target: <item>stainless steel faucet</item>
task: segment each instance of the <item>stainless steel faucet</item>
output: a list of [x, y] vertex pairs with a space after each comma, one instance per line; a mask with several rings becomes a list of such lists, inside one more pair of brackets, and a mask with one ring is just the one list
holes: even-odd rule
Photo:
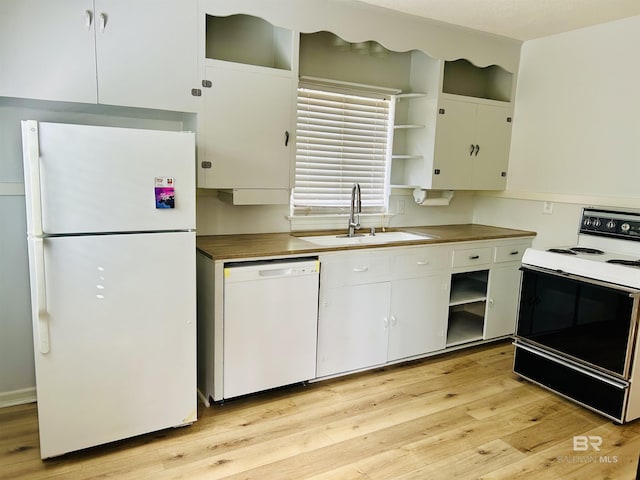
[[362, 207], [361, 198], [361, 191], [359, 183], [354, 183], [351, 194], [350, 212], [349, 221], [348, 232], [347, 236], [351, 237], [355, 236], [355, 231], [360, 229], [359, 216], [361, 212]]

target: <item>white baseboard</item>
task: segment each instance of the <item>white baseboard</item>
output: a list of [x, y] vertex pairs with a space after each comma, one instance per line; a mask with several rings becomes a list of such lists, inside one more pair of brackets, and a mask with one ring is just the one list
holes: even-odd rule
[[36, 390], [35, 386], [30, 388], [17, 390], [6, 392], [0, 392], [0, 408], [23, 404], [35, 402], [36, 400]]

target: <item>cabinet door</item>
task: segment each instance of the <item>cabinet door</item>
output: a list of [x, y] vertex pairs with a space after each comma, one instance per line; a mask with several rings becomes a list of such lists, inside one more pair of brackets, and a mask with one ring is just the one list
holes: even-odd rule
[[476, 104], [467, 102], [447, 100], [442, 100], [439, 104], [436, 127], [436, 134], [434, 154], [433, 180], [432, 189], [470, 189], [473, 183], [472, 150], [475, 146], [476, 116]]
[[293, 136], [291, 107], [295, 89], [290, 72], [281, 73], [273, 69], [256, 68], [224, 63], [228, 66], [207, 67], [206, 78], [212, 81], [212, 88], [205, 90], [204, 155], [212, 167], [204, 169], [204, 183], [200, 187], [213, 188], [245, 188], [290, 189], [290, 169], [293, 141], [287, 139]]
[[318, 327], [317, 377], [321, 377], [369, 367], [386, 363], [387, 357], [388, 322], [391, 282], [382, 282], [362, 285], [354, 285], [328, 289], [321, 293]]
[[184, 0], [171, 2], [152, 0], [95, 0], [95, 15], [98, 88], [98, 102], [103, 104], [120, 105], [183, 111], [196, 111], [199, 104], [197, 97], [191, 96], [191, 89], [198, 86], [197, 32], [198, 28], [197, 0]]
[[59, 0], [54, 2], [47, 0], [0, 1], [0, 96], [31, 98], [45, 100], [96, 103], [97, 97], [94, 39], [94, 22], [93, 0]]
[[518, 266], [510, 266], [501, 268], [494, 268], [490, 270], [488, 289], [488, 305], [485, 319], [483, 336], [485, 340], [502, 336], [514, 334], [515, 330], [519, 297], [519, 292], [521, 273]]
[[448, 274], [443, 274], [417, 278], [395, 280], [392, 284], [391, 309], [388, 354], [388, 360], [395, 360], [438, 350], [445, 348], [449, 297], [448, 290]]
[[479, 148], [478, 154], [473, 156], [473, 189], [500, 190], [505, 189], [511, 136], [511, 122], [507, 120], [511, 115], [511, 109], [507, 107], [484, 105], [478, 105], [477, 114], [477, 127], [475, 141]]

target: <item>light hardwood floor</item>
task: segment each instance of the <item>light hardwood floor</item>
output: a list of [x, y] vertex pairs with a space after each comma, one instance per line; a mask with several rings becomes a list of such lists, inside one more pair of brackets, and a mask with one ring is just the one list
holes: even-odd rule
[[[315, 479], [567, 479], [635, 479], [640, 451], [640, 420], [623, 427], [514, 376], [511, 372], [513, 346], [504, 342], [336, 379], [252, 396], [209, 408], [199, 407], [199, 421], [188, 427], [162, 431], [41, 462], [38, 449], [37, 414], [35, 404], [0, 409], [0, 478], [16, 480], [113, 478], [118, 479]], [[600, 451], [574, 451], [573, 436], [601, 436]]]

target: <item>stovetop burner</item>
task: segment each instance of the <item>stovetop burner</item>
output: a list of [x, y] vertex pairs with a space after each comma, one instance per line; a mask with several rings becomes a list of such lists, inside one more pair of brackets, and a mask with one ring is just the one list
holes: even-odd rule
[[623, 265], [625, 266], [640, 267], [640, 260], [635, 260], [615, 259], [610, 259], [606, 261], [607, 263]]
[[599, 249], [594, 248], [582, 247], [571, 247], [570, 250], [577, 253], [591, 254], [600, 255], [604, 254], [605, 252]]
[[569, 248], [551, 248], [546, 251], [550, 252], [563, 254], [570, 255], [577, 255], [578, 253], [582, 254], [597, 255], [601, 255], [605, 253], [605, 252], [599, 249], [586, 247], [571, 247]]
[[570, 249], [555, 248], [551, 248], [546, 250], [549, 252], [570, 255], [576, 255], [578, 254]]

